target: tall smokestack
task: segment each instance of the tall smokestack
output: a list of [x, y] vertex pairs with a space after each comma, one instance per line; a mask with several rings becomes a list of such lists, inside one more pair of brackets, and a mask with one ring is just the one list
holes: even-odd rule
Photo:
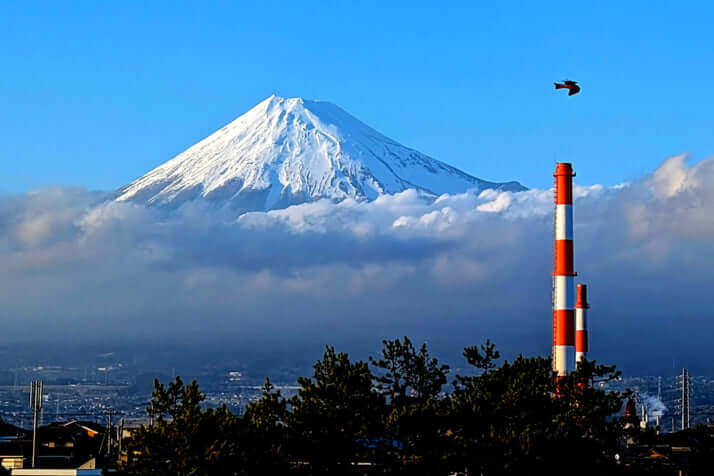
[[575, 298], [574, 293], [573, 236], [572, 192], [572, 178], [574, 174], [570, 163], [557, 163], [555, 174], [555, 253], [553, 279], [553, 323], [554, 329], [553, 368], [558, 376], [564, 376], [574, 368], [574, 349], [575, 337], [574, 308]]
[[575, 309], [576, 307], [575, 320], [575, 360], [576, 364], [587, 357], [587, 353], [589, 350], [587, 317], [587, 310], [590, 307], [587, 301], [587, 285], [578, 283], [577, 288]]

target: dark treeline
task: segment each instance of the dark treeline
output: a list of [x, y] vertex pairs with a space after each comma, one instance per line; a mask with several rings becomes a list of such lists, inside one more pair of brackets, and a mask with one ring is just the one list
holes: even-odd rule
[[250, 404], [242, 416], [233, 415], [226, 407], [203, 409], [200, 404], [204, 397], [195, 381], [186, 386], [179, 378], [165, 386], [156, 382], [151, 405], [155, 423], [137, 430], [127, 444], [127, 461], [123, 469], [127, 474], [214, 475], [304, 474], [309, 475], [384, 474], [435, 475], [464, 474], [474, 475], [527, 474], [610, 474], [618, 472], [615, 457], [623, 438], [623, 421], [613, 416], [622, 409], [624, 394], [601, 390], [598, 383], [619, 377], [615, 368], [585, 361], [568, 377], [556, 381], [549, 358], [519, 356], [513, 361], [500, 362], [498, 352], [490, 342], [464, 349], [464, 358], [473, 369], [472, 376], [449, 375], [449, 368], [430, 355], [425, 345], [416, 348], [406, 336], [403, 340], [385, 341], [380, 355], [367, 361], [352, 362], [347, 355], [327, 346], [323, 357], [315, 363], [312, 377], [300, 377], [298, 394], [287, 399], [266, 379], [262, 398]]

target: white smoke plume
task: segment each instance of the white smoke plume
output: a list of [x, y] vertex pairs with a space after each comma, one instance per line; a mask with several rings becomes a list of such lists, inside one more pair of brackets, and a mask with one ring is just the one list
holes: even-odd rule
[[640, 394], [640, 398], [642, 399], [649, 420], [654, 420], [656, 416], [661, 416], [667, 411], [667, 407], [662, 401], [662, 400], [655, 395], [651, 395], [644, 393], [646, 394]]

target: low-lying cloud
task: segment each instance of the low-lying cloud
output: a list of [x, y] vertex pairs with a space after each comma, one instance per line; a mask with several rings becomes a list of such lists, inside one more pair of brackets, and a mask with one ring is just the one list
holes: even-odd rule
[[[6, 343], [34, 336], [72, 341], [99, 335], [125, 340], [155, 339], [239, 342], [255, 339], [283, 346], [292, 342], [334, 343], [354, 349], [375, 347], [381, 338], [408, 334], [458, 355], [459, 347], [492, 338], [508, 353], [550, 353], [553, 191], [500, 192], [491, 190], [428, 198], [413, 190], [367, 202], [348, 200], [335, 204], [325, 200], [280, 210], [234, 216], [195, 202], [171, 211], [106, 200], [110, 195], [73, 188], [51, 188], [0, 199], [0, 310]], [[579, 281], [590, 284], [593, 357], [643, 371], [668, 366], [674, 357], [679, 364], [710, 369], [706, 356], [714, 326], [710, 294], [714, 281], [714, 158], [689, 166], [684, 156], [668, 158], [653, 174], [625, 185], [575, 187], [575, 263]]]

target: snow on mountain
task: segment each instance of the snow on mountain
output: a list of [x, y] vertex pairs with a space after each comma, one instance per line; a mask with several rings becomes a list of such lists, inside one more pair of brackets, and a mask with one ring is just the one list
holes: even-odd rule
[[271, 96], [246, 113], [170, 160], [118, 191], [117, 200], [168, 206], [178, 206], [186, 201], [200, 198], [242, 211], [276, 209], [322, 198], [338, 201], [349, 197], [359, 200], [371, 200], [382, 194], [390, 194], [413, 188], [428, 194], [459, 193], [472, 189], [525, 190], [518, 182], [496, 183], [484, 181], [389, 139], [331, 103]]

